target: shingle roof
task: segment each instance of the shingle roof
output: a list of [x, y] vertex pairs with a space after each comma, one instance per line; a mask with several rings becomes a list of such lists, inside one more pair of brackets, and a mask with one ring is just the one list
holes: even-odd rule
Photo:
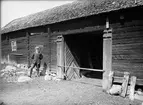
[[143, 0], [78, 0], [71, 3], [60, 6], [50, 9], [40, 12], [33, 14], [20, 18], [14, 20], [9, 23], [4, 27], [2, 29], [1, 33], [6, 33], [19, 30], [28, 28], [33, 27], [39, 26], [56, 23], [59, 22], [82, 17], [98, 14], [108, 12], [117, 10], [121, 9], [130, 8], [138, 6], [143, 6]]

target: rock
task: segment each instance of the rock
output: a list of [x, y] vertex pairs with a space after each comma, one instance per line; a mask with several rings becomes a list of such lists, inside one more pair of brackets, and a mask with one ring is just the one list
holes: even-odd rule
[[63, 79], [57, 78], [56, 77], [55, 81], [61, 81]]
[[16, 67], [14, 66], [9, 65], [7, 66], [2, 70], [0, 71], [3, 72], [7, 72], [10, 71], [8, 72], [16, 71]]
[[18, 72], [15, 74], [18, 76], [23, 76], [27, 74], [26, 72], [22, 71]]
[[20, 68], [20, 64], [17, 64], [17, 67]]
[[109, 94], [114, 95], [119, 95], [121, 93], [122, 89], [121, 85], [113, 85], [109, 91]]
[[135, 99], [142, 101], [143, 101], [143, 95], [140, 95], [136, 94], [134, 95]]
[[47, 80], [52, 80], [52, 76], [50, 75], [45, 75], [44, 79]]
[[2, 77], [6, 74], [4, 73], [2, 73], [1, 72], [0, 77]]
[[136, 92], [138, 95], [143, 95], [142, 89], [139, 88]]
[[52, 80], [56, 80], [58, 78], [56, 77], [52, 77]]
[[58, 76], [55, 74], [57, 73], [51, 73], [50, 75], [54, 77]]
[[16, 70], [16, 67], [14, 66], [9, 65], [7, 66], [6, 66], [5, 70], [14, 71]]
[[25, 82], [33, 80], [29, 77], [27, 76], [20, 76], [17, 81], [18, 82]]
[[61, 81], [61, 79], [56, 77], [52, 77], [52, 80], [57, 81]]

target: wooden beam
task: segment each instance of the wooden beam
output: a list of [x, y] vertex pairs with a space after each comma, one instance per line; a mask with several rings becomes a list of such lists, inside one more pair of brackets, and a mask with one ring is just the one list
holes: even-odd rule
[[114, 83], [123, 83], [124, 77], [120, 77], [114, 76], [113, 79], [114, 79]]
[[124, 80], [122, 84], [122, 91], [121, 96], [124, 97], [125, 97], [127, 92], [129, 80], [129, 72], [124, 72]]
[[68, 68], [80, 69], [85, 70], [96, 71], [105, 72], [103, 70], [99, 69], [94, 69], [86, 68], [78, 67], [66, 66], [62, 66], [58, 65], [58, 67], [62, 67], [65, 68], [63, 67]]
[[136, 82], [136, 77], [134, 76], [131, 77], [130, 88], [129, 99], [132, 100], [134, 100], [134, 95]]
[[137, 78], [136, 83], [138, 85], [143, 85], [143, 79], [141, 79]]
[[64, 31], [62, 31], [58, 32], [60, 31], [51, 33], [51, 35], [70, 35], [71, 34], [76, 35], [80, 33], [91, 32], [96, 31], [100, 31], [104, 30], [105, 26], [104, 25], [100, 26], [88, 27], [87, 27], [80, 29], [76, 29]]

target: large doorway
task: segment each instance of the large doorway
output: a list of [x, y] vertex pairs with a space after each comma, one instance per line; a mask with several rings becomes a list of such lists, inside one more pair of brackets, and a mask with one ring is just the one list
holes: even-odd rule
[[[82, 33], [78, 34], [66, 35], [64, 36], [64, 40], [71, 52], [79, 66], [79, 67], [84, 68], [101, 69], [102, 71], [103, 67], [103, 38], [102, 34], [103, 36], [103, 32], [99, 31], [99, 32]], [[103, 79], [102, 78], [102, 72], [100, 71], [93, 71], [84, 69], [80, 69], [80, 74], [86, 77], [93, 78]]]

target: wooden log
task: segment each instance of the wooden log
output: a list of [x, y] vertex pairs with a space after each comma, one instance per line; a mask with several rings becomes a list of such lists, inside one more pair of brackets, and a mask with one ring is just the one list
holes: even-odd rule
[[92, 71], [98, 71], [103, 72], [103, 70], [101, 69], [95, 69], [85, 68], [79, 67], [67, 66], [62, 66], [58, 65], [58, 67], [60, 67], [70, 68], [79, 69]]
[[137, 79], [136, 82], [137, 85], [143, 85], [143, 79]]
[[130, 89], [129, 98], [130, 100], [134, 100], [134, 95], [136, 82], [136, 77], [134, 76], [131, 77]]
[[124, 97], [125, 97], [127, 92], [129, 80], [129, 72], [124, 72], [124, 80], [122, 84], [122, 91], [121, 96]]
[[114, 81], [112, 82], [117, 83], [122, 83], [124, 78], [125, 77], [121, 77], [115, 76], [113, 78]]

